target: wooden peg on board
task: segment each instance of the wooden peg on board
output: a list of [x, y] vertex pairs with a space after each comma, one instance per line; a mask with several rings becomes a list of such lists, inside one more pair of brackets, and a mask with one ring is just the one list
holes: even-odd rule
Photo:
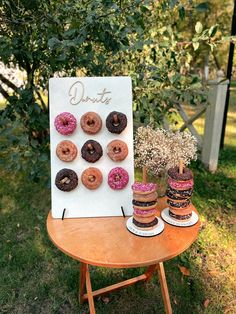
[[146, 166], [143, 166], [142, 171], [142, 181], [143, 183], [147, 183], [147, 170]]
[[92, 144], [89, 143], [87, 146], [87, 147], [91, 152], [93, 149], [93, 148]]
[[114, 114], [113, 117], [113, 121], [115, 125], [119, 123], [117, 114]]
[[181, 160], [180, 158], [179, 165], [179, 173], [182, 174], [183, 174], [184, 163], [182, 158]]

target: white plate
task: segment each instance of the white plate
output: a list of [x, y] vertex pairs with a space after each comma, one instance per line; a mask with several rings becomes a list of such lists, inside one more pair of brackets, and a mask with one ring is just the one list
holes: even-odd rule
[[133, 223], [132, 220], [133, 220], [133, 216], [127, 220], [126, 225], [127, 229], [132, 233], [136, 235], [144, 237], [148, 237], [155, 236], [161, 233], [164, 229], [164, 223], [162, 219], [158, 217], [155, 217], [158, 219], [158, 223], [156, 227], [154, 229], [150, 230], [141, 230], [136, 227]]
[[161, 216], [164, 221], [172, 225], [180, 227], [187, 227], [195, 225], [198, 221], [199, 218], [197, 214], [193, 211], [192, 210], [192, 215], [190, 219], [187, 221], [178, 221], [172, 218], [169, 214], [169, 209], [168, 207], [162, 210], [164, 211], [161, 212]]

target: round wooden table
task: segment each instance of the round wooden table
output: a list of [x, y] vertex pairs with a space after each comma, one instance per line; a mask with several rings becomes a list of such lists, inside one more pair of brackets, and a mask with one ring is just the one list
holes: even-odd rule
[[[47, 219], [47, 228], [49, 236], [53, 243], [64, 253], [81, 262], [80, 267], [80, 286], [79, 297], [81, 304], [85, 300], [89, 300], [90, 313], [95, 313], [93, 297], [133, 284], [141, 280], [149, 280], [155, 271], [158, 271], [166, 313], [172, 313], [167, 284], [166, 283], [163, 261], [168, 260], [178, 255], [184, 251], [194, 242], [198, 235], [200, 223], [199, 221], [193, 226], [180, 228], [165, 223], [165, 230], [160, 234], [153, 237], [139, 237], [129, 232], [126, 228], [126, 222], [127, 218], [119, 217], [89, 218], [63, 219], [53, 219], [50, 212]], [[89, 265], [117, 268], [127, 268], [149, 266], [145, 274], [99, 290], [92, 291], [89, 270]], [[158, 210], [160, 211], [166, 207], [166, 198], [161, 198], [158, 203]], [[88, 292], [84, 293], [85, 284]], [[192, 206], [194, 211], [197, 210]]]

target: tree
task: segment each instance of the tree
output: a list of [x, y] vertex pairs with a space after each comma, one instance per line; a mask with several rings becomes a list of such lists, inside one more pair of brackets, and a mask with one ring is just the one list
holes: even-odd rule
[[15, 146], [11, 153], [11, 160], [16, 168], [22, 167], [23, 161], [29, 159], [32, 163], [32, 174], [39, 174], [38, 161], [46, 161], [49, 155], [48, 118], [48, 106], [42, 95], [47, 91], [48, 79], [54, 75], [63, 76], [68, 76], [77, 74], [90, 76], [109, 75], [132, 75], [134, 90], [134, 105], [136, 124], [151, 122], [154, 126], [160, 124], [164, 116], [173, 105], [181, 101], [199, 101], [203, 96], [199, 79], [196, 75], [191, 73], [192, 47], [200, 40], [211, 44], [213, 36], [206, 30], [204, 39], [197, 37], [189, 40], [187, 44], [183, 44], [183, 35], [176, 31], [176, 26], [186, 13], [183, 5], [186, 1], [163, 0], [158, 2], [149, 0], [122, 1], [108, 0], [68, 0], [63, 2], [52, 0], [41, 1], [37, 0], [16, 2], [12, 0], [3, 0], [1, 4], [0, 49], [1, 61], [8, 66], [18, 65], [26, 74], [24, 84], [19, 88], [15, 86], [1, 74], [0, 80], [13, 91], [12, 95], [2, 85], [0, 92], [7, 100], [7, 106], [1, 113], [2, 134], [7, 139], [2, 142], [2, 150]]

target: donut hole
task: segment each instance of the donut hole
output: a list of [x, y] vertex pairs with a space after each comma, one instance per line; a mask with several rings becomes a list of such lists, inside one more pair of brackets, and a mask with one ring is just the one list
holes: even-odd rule
[[60, 119], [60, 123], [61, 122], [63, 126], [68, 126], [69, 125], [69, 121], [66, 119], [61, 117]]
[[120, 122], [118, 118], [117, 121], [113, 120], [112, 125], [116, 127], [120, 125]]
[[87, 121], [87, 124], [89, 127], [93, 127], [95, 125], [95, 121], [92, 119], [91, 119]]
[[114, 153], [117, 154], [121, 153], [121, 148], [119, 147], [114, 147], [113, 150]]
[[60, 183], [63, 184], [69, 184], [71, 182], [70, 178], [66, 177], [64, 177], [61, 181], [60, 179]]
[[[187, 168], [183, 167], [182, 172], [182, 174], [186, 173], [186, 169]], [[178, 173], [180, 173], [180, 168], [178, 168]]]
[[117, 174], [116, 174], [114, 178], [116, 182], [120, 181], [121, 180], [121, 176]]
[[87, 149], [89, 154], [91, 155], [95, 153], [95, 150], [93, 146], [91, 145], [93, 144], [88, 144]]
[[88, 178], [89, 182], [94, 182], [96, 179], [97, 178], [93, 175], [89, 175]]
[[119, 126], [120, 122], [120, 121], [117, 114], [114, 114], [113, 116], [112, 125], [116, 127]]
[[93, 149], [89, 149], [88, 151], [90, 155], [94, 154], [95, 150]]
[[70, 154], [70, 149], [68, 148], [64, 148], [62, 151], [63, 154], [66, 155]]

